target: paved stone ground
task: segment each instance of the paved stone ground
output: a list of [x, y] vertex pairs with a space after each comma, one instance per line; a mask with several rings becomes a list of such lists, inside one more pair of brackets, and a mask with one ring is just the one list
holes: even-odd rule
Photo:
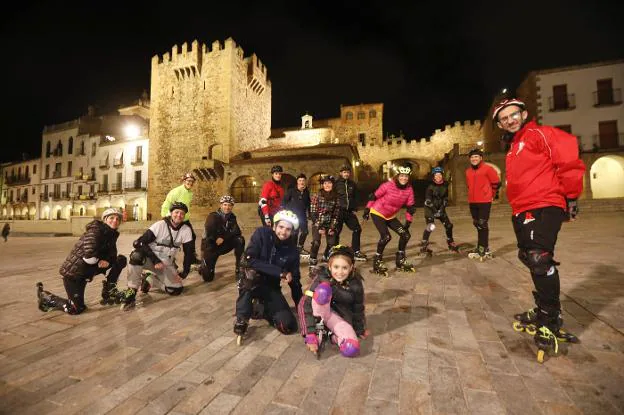
[[[299, 335], [282, 336], [263, 322], [254, 322], [251, 337], [242, 347], [236, 346], [231, 330], [235, 293], [232, 256], [220, 261], [216, 281], [205, 285], [195, 273], [186, 280], [187, 289], [180, 298], [151, 293], [143, 306], [129, 312], [99, 305], [100, 278], [87, 287], [88, 313], [74, 317], [57, 312], [41, 313], [35, 305], [35, 281], [43, 281], [49, 291], [64, 293], [57, 270], [76, 238], [15, 237], [0, 243], [0, 413], [23, 414], [115, 414], [328, 413], [337, 414], [496, 413], [591, 414], [624, 413], [624, 256], [619, 252], [624, 244], [624, 221], [621, 213], [582, 218], [563, 227], [556, 257], [560, 262], [565, 325], [583, 341], [570, 347], [567, 356], [550, 359], [543, 365], [537, 364], [531, 337], [511, 330], [512, 315], [532, 305], [530, 276], [517, 259], [510, 221], [498, 219], [492, 221], [491, 243], [497, 258], [484, 264], [443, 251], [443, 233], [437, 230], [432, 237], [439, 255], [427, 261], [413, 258], [421, 228], [413, 225], [414, 240], [408, 253], [417, 265], [417, 274], [394, 274], [386, 280], [369, 274], [370, 262], [361, 267], [365, 276], [367, 316], [373, 336], [364, 342], [362, 357], [345, 360], [332, 348], [318, 361], [306, 350]], [[477, 236], [469, 220], [456, 222], [457, 241], [474, 241]], [[364, 229], [364, 249], [372, 255], [377, 237], [370, 222]], [[120, 251], [128, 253], [134, 235], [120, 236]], [[387, 249], [388, 257], [394, 254], [396, 238]]]

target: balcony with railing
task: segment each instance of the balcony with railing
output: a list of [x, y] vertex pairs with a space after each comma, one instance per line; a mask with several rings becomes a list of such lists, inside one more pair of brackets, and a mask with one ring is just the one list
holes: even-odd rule
[[8, 176], [5, 181], [6, 185], [20, 185], [29, 184], [32, 177], [28, 176]]
[[73, 196], [73, 199], [76, 200], [94, 200], [98, 197], [97, 196], [95, 193], [85, 193], [83, 194], [77, 194]]
[[143, 159], [142, 155], [138, 156], [137, 157], [136, 155], [131, 158], [131, 165], [135, 166], [139, 165], [143, 165]]
[[147, 181], [145, 180], [143, 181], [137, 181], [125, 182], [123, 186], [125, 192], [126, 191], [146, 191], [147, 189]]
[[76, 181], [94, 181], [96, 180], [95, 175], [86, 174], [82, 173], [78, 173], [80, 174], [76, 174], [74, 177]]
[[593, 135], [593, 151], [619, 149], [624, 148], [624, 133], [616, 133], [614, 134], [601, 134]]
[[575, 94], [568, 94], [564, 96], [558, 97], [552, 96], [548, 98], [549, 108], [550, 112], [575, 110], [576, 106], [575, 99]]
[[62, 176], [62, 175], [61, 171], [54, 171], [52, 174], [52, 178], [61, 178]]
[[110, 193], [120, 193], [124, 190], [123, 189], [122, 183], [112, 183], [110, 186], [109, 194]]
[[103, 169], [109, 168], [109, 159], [107, 156], [105, 159], [101, 159], [99, 163], [99, 167]]
[[594, 106], [595, 107], [613, 106], [622, 104], [622, 99], [621, 88], [611, 89], [595, 91], [593, 92]]
[[114, 167], [118, 168], [123, 167], [124, 163], [123, 156], [122, 157], [116, 158], [114, 159], [113, 163], [113, 167]]

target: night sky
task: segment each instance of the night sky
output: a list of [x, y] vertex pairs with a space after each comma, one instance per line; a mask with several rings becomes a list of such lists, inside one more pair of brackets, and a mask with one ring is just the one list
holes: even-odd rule
[[288, 1], [280, 2], [194, 1], [107, 2], [12, 2], [13, 10], [4, 9], [0, 30], [2, 61], [0, 65], [4, 92], [0, 111], [2, 146], [0, 161], [20, 160], [25, 152], [30, 158], [39, 157], [42, 126], [72, 120], [86, 113], [88, 105], [95, 105], [99, 112], [109, 112], [138, 98], [144, 89], [149, 91], [151, 56], [169, 51], [173, 45], [196, 39], [203, 44], [232, 37], [247, 55], [255, 52], [267, 67], [272, 86], [272, 127], [298, 126], [302, 114], [308, 111], [317, 118], [338, 117], [340, 105], [382, 101], [385, 105], [384, 130], [391, 135], [403, 131], [408, 138], [429, 137], [435, 129], [458, 120], [483, 119], [493, 96], [503, 87], [515, 88], [530, 70], [624, 58], [624, 13], [620, 2], [556, 1], [461, 2], [432, 1], [423, 5], [401, 6], [390, 1], [362, 2]]

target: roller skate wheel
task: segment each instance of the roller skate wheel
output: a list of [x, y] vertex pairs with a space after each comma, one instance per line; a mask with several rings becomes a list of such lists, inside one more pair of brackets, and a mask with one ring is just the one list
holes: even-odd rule
[[543, 363], [544, 361], [545, 354], [544, 350], [539, 349], [537, 353], [537, 360], [539, 363]]
[[514, 331], [519, 332], [523, 332], [525, 331], [525, 327], [518, 321], [514, 321], [513, 326]]
[[526, 332], [530, 335], [534, 336], [536, 333], [536, 328], [533, 326], [527, 326], [525, 329]]
[[243, 338], [242, 335], [237, 335], [237, 339], [236, 340], [237, 346], [241, 346], [243, 342]]

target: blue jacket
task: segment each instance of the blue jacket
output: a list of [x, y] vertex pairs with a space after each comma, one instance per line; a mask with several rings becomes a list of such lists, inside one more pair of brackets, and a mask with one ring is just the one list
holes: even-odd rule
[[265, 280], [270, 286], [279, 288], [280, 284], [280, 274], [283, 272], [291, 272], [294, 280], [300, 280], [300, 261], [298, 249], [290, 237], [287, 241], [279, 241], [273, 230], [267, 227], [259, 227], [253, 233], [245, 253], [245, 258], [247, 265], [265, 277]]

